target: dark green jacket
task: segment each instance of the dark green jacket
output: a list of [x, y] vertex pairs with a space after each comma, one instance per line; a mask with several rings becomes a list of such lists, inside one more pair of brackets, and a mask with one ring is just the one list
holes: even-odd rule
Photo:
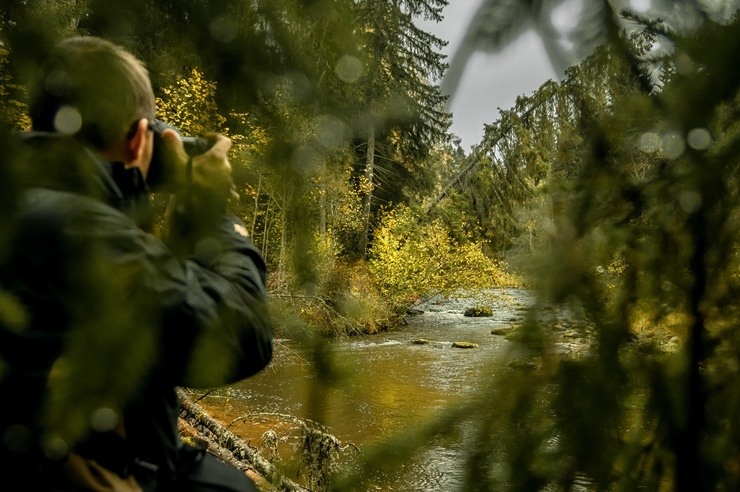
[[[240, 220], [223, 212], [223, 207], [176, 212], [173, 221], [177, 234], [168, 243], [143, 230], [139, 222], [148, 208], [147, 190], [137, 171], [125, 171], [95, 157], [90, 151], [65, 138], [41, 135], [29, 138], [10, 155], [26, 170], [33, 169], [15, 215], [11, 245], [0, 259], [0, 300], [22, 310], [16, 319], [0, 319], [0, 394], [5, 395], [0, 416], [0, 468], [14, 467], [16, 473], [30, 463], [21, 476], [34, 477], [36, 465], [64, 459], [64, 443], [73, 443], [76, 451], [129, 468], [133, 460], [157, 467], [163, 478], [175, 471], [178, 443], [176, 386], [212, 387], [235, 382], [261, 371], [272, 358], [272, 336], [267, 307], [265, 266], [258, 250], [244, 234]], [[126, 438], [119, 441], [121, 427], [113, 417], [122, 415]]]

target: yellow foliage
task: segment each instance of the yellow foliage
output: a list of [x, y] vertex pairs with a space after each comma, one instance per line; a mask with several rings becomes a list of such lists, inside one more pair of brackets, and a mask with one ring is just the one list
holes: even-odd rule
[[[235, 133], [226, 127], [227, 118], [220, 113], [216, 102], [217, 84], [204, 78], [204, 74], [196, 69], [192, 69], [189, 76], [180, 79], [174, 84], [162, 90], [162, 97], [157, 98], [158, 118], [174, 126], [185, 136], [202, 136], [209, 132], [216, 132], [224, 134], [232, 140], [231, 155], [237, 162], [247, 163], [263, 156], [269, 142], [269, 133], [267, 129], [258, 125], [248, 113], [229, 113], [229, 122], [235, 126]], [[247, 189], [240, 189], [239, 193], [248, 193]]]
[[234, 134], [230, 135], [232, 142], [232, 150], [244, 158], [248, 156], [262, 156], [269, 142], [268, 130], [266, 128], [256, 125], [247, 113], [231, 113], [230, 117], [242, 131], [246, 131], [245, 134]]
[[479, 243], [475, 242], [460, 244], [452, 236], [447, 228], [438, 220], [426, 225], [420, 224], [418, 219], [408, 208], [400, 207], [385, 216], [380, 227], [376, 230], [371, 250], [370, 267], [384, 295], [395, 305], [404, 305], [417, 299], [441, 293], [448, 293], [457, 289], [476, 289], [510, 284], [511, 280], [502, 269], [499, 263], [485, 256]]
[[26, 102], [26, 91], [21, 85], [14, 83], [13, 79], [7, 68], [8, 58], [9, 52], [0, 45], [0, 121], [16, 131], [23, 131], [29, 129], [31, 125]]
[[215, 98], [217, 84], [205, 79], [203, 74], [196, 69], [192, 69], [189, 76], [178, 80], [176, 84], [163, 89], [163, 97], [156, 100], [158, 111], [158, 118], [177, 127], [185, 136], [200, 136], [212, 131], [227, 133], [228, 129], [223, 127], [227, 119], [219, 113]]

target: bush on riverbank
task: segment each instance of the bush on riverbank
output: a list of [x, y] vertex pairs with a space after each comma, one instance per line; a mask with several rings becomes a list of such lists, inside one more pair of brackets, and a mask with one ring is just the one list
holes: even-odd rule
[[273, 310], [278, 313], [278, 330], [284, 331], [297, 323], [305, 324], [305, 328], [323, 335], [348, 335], [376, 333], [398, 323], [412, 304], [439, 294], [448, 295], [459, 289], [472, 290], [499, 287], [518, 287], [521, 283], [504, 269], [504, 264], [486, 256], [479, 242], [460, 243], [440, 220], [426, 223], [408, 207], [400, 206], [386, 214], [375, 233], [368, 260], [349, 261], [320, 251], [313, 266], [313, 282], [309, 285], [299, 285], [285, 277], [274, 285], [284, 285], [282, 289], [272, 291]]
[[323, 281], [315, 286], [315, 291], [307, 293], [283, 292], [272, 292], [271, 297], [272, 307], [276, 320], [276, 329], [280, 332], [292, 331], [291, 327], [300, 325], [321, 335], [335, 336], [342, 335], [372, 334], [381, 331], [394, 323], [390, 305], [380, 292], [365, 262], [348, 262], [336, 261], [325, 273]]
[[380, 225], [376, 230], [370, 254], [369, 268], [378, 284], [381, 293], [396, 311], [404, 310], [410, 304], [420, 299], [425, 299], [438, 294], [448, 294], [458, 289], [477, 289], [518, 285], [517, 280], [505, 270], [502, 264], [484, 254], [480, 243], [473, 241], [463, 243], [456, 240], [445, 225], [439, 219], [426, 224], [408, 207], [399, 207], [385, 214]]

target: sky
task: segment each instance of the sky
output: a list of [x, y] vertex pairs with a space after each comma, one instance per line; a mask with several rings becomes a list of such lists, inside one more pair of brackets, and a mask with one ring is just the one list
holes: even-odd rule
[[[484, 124], [494, 123], [499, 118], [499, 108], [506, 110], [514, 106], [517, 97], [521, 95], [529, 96], [549, 79], [557, 80], [558, 76], [547, 56], [543, 42], [535, 30], [529, 30], [497, 53], [493, 54], [481, 52], [475, 53], [468, 63], [454, 99], [447, 109], [452, 112], [453, 118], [450, 131], [461, 139], [462, 148], [467, 151], [482, 140]], [[464, 37], [466, 29], [482, 0], [449, 0], [449, 4], [443, 9], [443, 22], [419, 21], [419, 26], [449, 43], [441, 52], [450, 59]], [[562, 32], [567, 32], [575, 27], [584, 4], [583, 0], [561, 0], [551, 13], [553, 25]], [[644, 13], [652, 8], [652, 0], [613, 0], [613, 2], [638, 13]], [[706, 0], [703, 5], [710, 5], [713, 0]], [[736, 5], [740, 0], [734, 0]]]
[[[530, 95], [547, 80], [556, 78], [555, 73], [546, 55], [544, 47], [538, 35], [533, 31], [528, 31], [499, 53], [495, 54], [477, 53], [469, 61], [454, 100], [449, 108], [453, 115], [452, 125], [450, 131], [460, 137], [462, 148], [466, 151], [481, 141], [483, 134], [483, 125], [498, 120], [498, 108], [507, 109], [512, 108], [518, 95]], [[450, 0], [449, 4], [443, 11], [444, 19], [441, 23], [421, 22], [420, 26], [450, 43], [442, 52], [450, 58], [464, 35], [466, 29], [481, 0]]]

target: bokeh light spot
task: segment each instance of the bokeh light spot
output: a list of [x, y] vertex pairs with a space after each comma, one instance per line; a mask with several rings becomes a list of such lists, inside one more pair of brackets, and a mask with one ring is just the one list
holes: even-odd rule
[[709, 147], [712, 141], [712, 136], [708, 129], [704, 128], [694, 128], [688, 132], [687, 139], [690, 147], [696, 150], [704, 150]]
[[682, 75], [686, 76], [692, 74], [696, 69], [696, 65], [690, 57], [685, 52], [680, 52], [675, 56], [674, 61], [674, 65], [677, 72]]
[[82, 125], [82, 117], [79, 111], [75, 107], [69, 106], [61, 106], [58, 110], [54, 118], [53, 124], [56, 131], [61, 134], [70, 135], [76, 134], [80, 129]]
[[118, 414], [113, 409], [107, 408], [101, 408], [92, 413], [90, 424], [93, 430], [100, 432], [106, 432], [114, 430], [118, 423]]
[[687, 213], [693, 213], [697, 211], [701, 208], [702, 202], [702, 196], [697, 192], [692, 190], [681, 193], [679, 197], [679, 204], [682, 210], [683, 210]]
[[311, 145], [300, 145], [294, 150], [291, 161], [291, 164], [297, 173], [306, 176], [314, 172], [321, 165], [321, 156]]
[[361, 61], [356, 57], [349, 55], [344, 55], [337, 63], [335, 70], [339, 78], [345, 82], [353, 83], [360, 79], [363, 73], [363, 66]]
[[221, 43], [228, 43], [235, 39], [237, 32], [237, 26], [235, 22], [232, 18], [225, 16], [219, 16], [212, 20], [209, 26], [210, 33], [213, 39]]
[[56, 437], [51, 437], [44, 442], [42, 448], [45, 456], [51, 460], [57, 461], [63, 459], [67, 454], [69, 450], [69, 446], [65, 440], [58, 436]]
[[20, 455], [25, 453], [30, 450], [32, 443], [32, 432], [27, 426], [16, 424], [8, 427], [2, 435], [2, 444], [5, 450], [6, 450], [12, 454]]
[[685, 150], [686, 143], [682, 135], [677, 132], [667, 132], [662, 139], [662, 147], [664, 156], [669, 159], [676, 159], [682, 155]]
[[315, 120], [316, 140], [325, 147], [329, 148], [333, 148], [341, 146], [345, 139], [346, 133], [346, 126], [338, 117], [331, 115], [320, 115]]
[[639, 147], [642, 151], [647, 153], [656, 152], [661, 149], [661, 140], [658, 134], [653, 132], [647, 132], [642, 134], [639, 141]]

